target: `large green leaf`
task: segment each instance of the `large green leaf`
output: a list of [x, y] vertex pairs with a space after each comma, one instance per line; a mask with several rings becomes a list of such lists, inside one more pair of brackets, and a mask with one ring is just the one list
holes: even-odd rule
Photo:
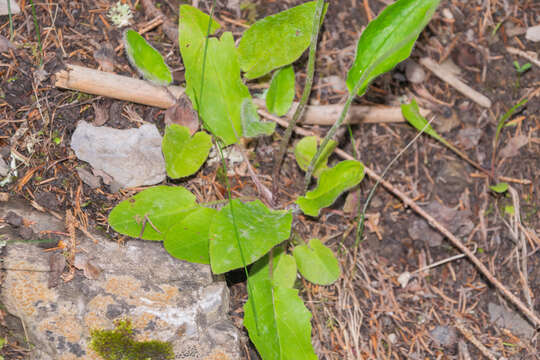
[[[163, 240], [166, 232], [174, 225], [183, 219], [186, 215], [197, 207], [195, 196], [183, 187], [157, 186], [145, 190], [118, 204], [111, 212], [108, 219], [111, 226], [117, 232], [133, 237], [148, 240]], [[144, 233], [140, 235], [144, 225]]]
[[299, 270], [303, 277], [313, 283], [321, 285], [329, 285], [336, 281], [340, 274], [340, 269], [338, 261], [332, 251], [327, 247], [318, 239], [315, 238], [310, 240], [308, 245], [302, 245], [296, 246], [293, 250], [293, 254]]
[[[220, 39], [213, 37], [208, 39], [205, 70], [203, 79], [203, 63], [206, 33], [210, 17], [190, 5], [181, 5], [180, 10], [179, 33], [179, 45], [185, 68], [186, 91], [206, 128], [227, 145], [235, 143], [242, 134], [241, 111], [244, 100], [251, 101], [251, 96], [248, 89], [242, 81], [240, 74], [240, 68], [237, 51], [232, 34], [226, 31]], [[210, 31], [211, 36], [220, 26], [212, 19]], [[203, 90], [201, 97], [201, 86]]]
[[260, 258], [276, 245], [288, 238], [290, 234], [292, 215], [287, 211], [273, 211], [267, 208], [260, 200], [244, 203], [234, 199], [225, 206], [215, 217], [210, 228], [210, 256], [213, 273], [219, 274], [251, 264]]
[[[302, 170], [307, 171], [308, 168], [318, 148], [318, 138], [315, 136], [308, 136], [301, 139], [296, 145], [294, 150], [296, 161]], [[317, 178], [323, 170], [327, 169], [327, 165], [328, 159], [337, 145], [337, 141], [330, 140], [321, 153], [315, 165], [313, 175]]]
[[276, 71], [273, 76], [267, 93], [266, 94], [266, 105], [268, 110], [278, 116], [284, 116], [289, 110], [295, 97], [295, 75], [293, 65], [288, 65]]
[[139, 72], [144, 78], [158, 85], [169, 85], [172, 81], [172, 75], [169, 69], [160, 53], [147, 43], [145, 39], [134, 30], [129, 29], [124, 32], [124, 44], [129, 61]]
[[162, 143], [162, 150], [165, 159], [167, 175], [174, 179], [189, 176], [198, 171], [205, 161], [212, 146], [211, 136], [204, 132], [197, 132], [191, 138], [189, 128], [175, 124], [171, 124], [166, 128]]
[[358, 42], [355, 60], [348, 74], [347, 81], [348, 88], [350, 92], [363, 77], [362, 83], [359, 88], [358, 95], [364, 94], [370, 82], [377, 76], [390, 70], [396, 65], [407, 58], [410, 54], [414, 44], [421, 31], [430, 20], [440, 0], [399, 0], [384, 9], [377, 18], [370, 22], [362, 34]]
[[307, 309], [298, 295], [298, 290], [273, 284], [270, 278], [268, 262], [268, 255], [257, 262], [250, 271], [249, 284], [252, 291], [248, 300], [244, 307], [245, 314], [244, 319], [244, 324], [248, 331], [250, 338], [255, 345], [263, 360], [316, 360], [317, 358], [311, 343], [311, 314]]
[[362, 163], [354, 160], [347, 160], [339, 163], [332, 168], [327, 169], [322, 172], [318, 181], [318, 185], [314, 190], [307, 192], [305, 196], [299, 197], [296, 202], [304, 213], [311, 216], [318, 216], [320, 209], [331, 205], [338, 197], [342, 193], [358, 184], [364, 178], [364, 167]]
[[294, 257], [285, 253], [282, 248], [282, 250], [274, 254], [273, 263], [273, 281], [274, 285], [289, 288], [293, 287], [296, 279], [297, 271], [297, 266], [296, 261]]
[[276, 124], [275, 122], [265, 122], [261, 121], [258, 115], [257, 110], [251, 99], [245, 98], [242, 104], [242, 109], [241, 116], [243, 132], [244, 136], [248, 138], [256, 137], [262, 135], [270, 135], [274, 132]]
[[174, 226], [172, 226], [166, 234], [164, 241], [164, 247], [171, 255], [179, 259], [197, 263], [210, 264], [209, 249], [209, 239], [208, 235], [210, 226], [214, 217], [217, 213], [217, 210], [211, 208], [201, 207], [190, 213]]
[[258, 78], [277, 68], [290, 64], [300, 57], [310, 44], [313, 21], [317, 1], [311, 1], [271, 16], [266, 17], [258, 21], [245, 31], [239, 44], [240, 62], [241, 67], [248, 79]]

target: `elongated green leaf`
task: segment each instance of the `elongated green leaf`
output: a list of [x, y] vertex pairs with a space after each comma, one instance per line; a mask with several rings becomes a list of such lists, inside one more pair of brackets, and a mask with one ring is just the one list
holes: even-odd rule
[[348, 88], [350, 92], [363, 77], [362, 83], [359, 88], [358, 95], [363, 95], [371, 81], [376, 77], [390, 70], [396, 65], [408, 57], [419, 34], [431, 18], [440, 0], [399, 0], [384, 9], [377, 18], [370, 22], [359, 39], [355, 60], [348, 74], [347, 81]]
[[[313, 360], [317, 359], [311, 343], [311, 314], [307, 309], [298, 295], [298, 290], [276, 285], [270, 280], [268, 261], [268, 255], [256, 263], [250, 273], [249, 281], [253, 292], [244, 307], [245, 314], [244, 319], [244, 325], [248, 330], [250, 338], [255, 345], [263, 360]], [[255, 309], [256, 316], [252, 310]]]
[[[194, 210], [198, 206], [195, 201], [195, 196], [184, 187], [156, 186], [151, 188], [147, 189], [120, 203], [113, 209], [109, 215], [109, 223], [114, 230], [120, 233], [137, 238], [139, 237], [146, 240], [163, 240], [166, 232], [174, 225], [183, 219], [189, 212]], [[144, 225], [144, 233], [140, 235]]]
[[318, 181], [318, 185], [314, 190], [307, 192], [305, 196], [299, 197], [296, 202], [304, 213], [311, 216], [318, 216], [320, 209], [331, 205], [338, 197], [342, 193], [358, 184], [364, 178], [364, 167], [362, 163], [354, 160], [347, 160], [339, 163], [332, 168], [327, 169], [322, 172]]
[[505, 113], [499, 120], [497, 126], [494, 142], [495, 146], [498, 142], [498, 139], [501, 131], [505, 123], [516, 111], [519, 107], [525, 105], [528, 101], [530, 99], [523, 99], [523, 100], [516, 104]]
[[329, 285], [336, 281], [340, 274], [340, 269], [338, 261], [332, 251], [328, 248], [318, 239], [315, 238], [310, 240], [308, 245], [304, 245], [296, 246], [293, 250], [293, 254], [299, 270], [303, 277], [313, 283], [321, 285]]
[[295, 78], [294, 69], [291, 64], [276, 71], [273, 76], [267, 93], [266, 94], [266, 105], [268, 110], [278, 116], [284, 116], [289, 110], [295, 97]]
[[413, 98], [410, 104], [402, 104], [401, 107], [402, 113], [408, 122], [419, 131], [423, 131], [437, 140], [445, 144], [448, 144], [446, 140], [439, 135], [428, 123], [427, 119], [424, 118], [420, 113], [419, 107]]
[[297, 265], [294, 257], [290, 255], [284, 253], [284, 250], [274, 255], [273, 280], [273, 284], [277, 286], [281, 286], [287, 288], [292, 288], [295, 282], [297, 273]]
[[175, 225], [170, 228], [165, 237], [164, 242], [165, 249], [173, 256], [179, 259], [197, 263], [210, 264], [209, 247], [209, 236], [208, 238], [209, 229], [214, 217], [217, 213], [217, 210], [211, 208], [201, 207], [190, 213]]
[[134, 30], [129, 29], [124, 32], [124, 44], [128, 58], [130, 62], [146, 80], [148, 80], [158, 85], [169, 85], [172, 81], [172, 75], [169, 69], [160, 53], [147, 43], [145, 39]]
[[274, 132], [276, 124], [275, 122], [261, 122], [257, 110], [251, 99], [245, 98], [242, 104], [242, 108], [241, 117], [242, 123], [243, 133], [245, 137], [250, 138], [256, 137], [262, 135], [270, 135]]
[[[215, 217], [210, 228], [210, 256], [213, 273], [219, 274], [251, 264], [263, 256], [273, 247], [289, 237], [292, 219], [291, 213], [287, 211], [271, 211], [263, 203], [258, 200], [244, 204], [238, 200], [233, 199], [230, 203], [225, 206]], [[233, 206], [234, 218], [231, 212], [231, 202]], [[242, 259], [243, 253], [245, 264]]]
[[210, 150], [212, 146], [211, 136], [203, 132], [197, 132], [191, 137], [188, 127], [172, 124], [166, 128], [162, 143], [162, 150], [165, 159], [167, 175], [174, 179], [189, 176], [197, 172], [203, 164], [208, 156]]
[[[231, 32], [225, 32], [220, 39], [213, 37], [208, 40], [207, 52], [204, 79], [202, 79], [205, 38], [209, 20], [209, 16], [189, 5], [180, 6], [179, 37], [180, 50], [185, 67], [186, 91], [206, 128], [223, 141], [226, 146], [236, 142], [242, 135], [241, 113], [242, 105], [245, 99], [252, 100], [248, 89], [241, 80], [238, 54]], [[210, 34], [214, 33], [220, 26], [212, 20]], [[203, 91], [201, 96], [201, 86]]]
[[[294, 150], [296, 161], [302, 170], [307, 171], [310, 163], [317, 150], [318, 144], [318, 138], [314, 136], [308, 136], [301, 139], [297, 144]], [[337, 145], [337, 142], [330, 140], [321, 154], [315, 165], [313, 176], [318, 177], [323, 170], [327, 169], [327, 165], [328, 159]]]
[[239, 44], [240, 62], [241, 67], [248, 79], [259, 78], [275, 69], [293, 63], [309, 47], [316, 2], [311, 1], [271, 16], [266, 17], [258, 21], [245, 31]]

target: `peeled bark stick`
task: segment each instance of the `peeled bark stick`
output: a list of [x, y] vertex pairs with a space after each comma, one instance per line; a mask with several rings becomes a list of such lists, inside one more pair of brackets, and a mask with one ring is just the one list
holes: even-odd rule
[[[174, 105], [175, 101], [174, 97], [178, 98], [184, 93], [185, 89], [179, 86], [167, 86], [168, 91], [162, 87], [153, 85], [147, 81], [92, 69], [75, 65], [67, 64], [66, 68], [55, 73], [55, 87], [79, 91], [91, 94], [123, 100], [166, 109]], [[403, 122], [404, 120], [399, 107], [374, 106], [352, 106], [348, 119], [352, 123], [382, 123]], [[332, 125], [338, 117], [340, 109], [339, 105], [329, 105], [315, 106], [311, 105], [307, 107], [302, 123], [315, 125]], [[263, 99], [253, 99], [257, 106], [264, 109], [266, 104]], [[295, 102], [287, 117], [292, 116], [297, 105]], [[421, 114], [425, 116], [429, 111], [421, 108]]]
[[491, 100], [482, 94], [473, 89], [455, 76], [447, 71], [437, 63], [430, 58], [423, 58], [419, 60], [421, 64], [436, 75], [438, 77], [463, 94], [480, 105], [488, 108], [492, 106]]
[[66, 65], [66, 69], [61, 70], [55, 73], [55, 86], [61, 88], [69, 89], [102, 96], [139, 103], [166, 109], [174, 105], [176, 100], [172, 97], [179, 98], [184, 92], [184, 88], [176, 86], [168, 86], [169, 93], [164, 87], [152, 85], [151, 83], [146, 81], [87, 68], [75, 65]]
[[[378, 181], [388, 190], [398, 197], [404, 204], [408, 206], [442, 234], [457, 248], [466, 255], [469, 259], [476, 267], [479, 272], [487, 278], [489, 282], [493, 285], [531, 321], [537, 329], [540, 328], [540, 318], [534, 311], [529, 308], [516, 296], [505, 287], [489, 270], [472, 251], [463, 244], [461, 240], [454, 235], [431, 215], [422, 208], [413, 200], [394, 186], [389, 182], [383, 179], [374, 171], [365, 165], [365, 172], [373, 180]], [[287, 121], [260, 110], [259, 113], [266, 118], [274, 121], [283, 127], [287, 126]], [[357, 160], [352, 156], [339, 148], [335, 148], [335, 153], [340, 157], [347, 160]], [[294, 130], [299, 134], [305, 136], [317, 135], [312, 132], [299, 127]]]

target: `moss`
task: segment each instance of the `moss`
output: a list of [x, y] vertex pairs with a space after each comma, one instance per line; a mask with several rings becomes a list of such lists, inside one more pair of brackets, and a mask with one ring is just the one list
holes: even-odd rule
[[172, 350], [172, 345], [168, 342], [163, 342], [155, 340], [139, 342], [135, 340], [130, 320], [120, 320], [115, 322], [115, 330], [91, 330], [91, 341], [89, 347], [93, 350], [105, 360], [163, 360], [174, 359], [174, 354]]

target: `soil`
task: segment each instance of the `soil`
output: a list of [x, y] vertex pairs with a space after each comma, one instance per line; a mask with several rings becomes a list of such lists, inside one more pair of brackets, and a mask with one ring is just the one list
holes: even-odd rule
[[[358, 105], [396, 105], [413, 97], [435, 115], [434, 128], [487, 171], [483, 173], [428, 135], [420, 136], [384, 176], [387, 180], [422, 206], [429, 206], [436, 219], [455, 209], [445, 225], [472, 224], [468, 232], [456, 234], [507, 288], [540, 314], [540, 146], [540, 71], [536, 65], [519, 75], [513, 62], [523, 65], [528, 61], [506, 51], [507, 45], [538, 54], [540, 42], [528, 41], [514, 30], [539, 24], [540, 4], [534, 1], [471, 1], [443, 0], [430, 24], [421, 35], [410, 57], [414, 62], [426, 56], [438, 61], [449, 59], [459, 68], [462, 80], [493, 101], [490, 108], [481, 107], [426, 70], [426, 79], [418, 85], [408, 82], [404, 63], [376, 79]], [[318, 237], [337, 253], [344, 273], [335, 285], [322, 287], [300, 282], [301, 293], [313, 315], [313, 340], [319, 359], [437, 358], [452, 359], [481, 358], [487, 354], [474, 340], [504, 359], [540, 359], [538, 331], [525, 338], [517, 330], [498, 325], [490, 318], [489, 303], [502, 304], [519, 313], [466, 257], [453, 260], [416, 274], [403, 289], [398, 281], [400, 275], [457, 255], [459, 251], [428, 226], [422, 227], [422, 219], [383, 187], [378, 187], [367, 210], [368, 222], [361, 243], [355, 245], [355, 214], [347, 211], [345, 195], [317, 218], [296, 216], [293, 229], [305, 239]], [[103, 125], [127, 129], [141, 125], [131, 113], [164, 129], [164, 110], [55, 88], [53, 74], [68, 62], [98, 69], [95, 53], [104, 43], [116, 48], [122, 41], [122, 32], [111, 24], [106, 14], [113, 1], [81, 1], [36, 2], [36, 19], [41, 33], [41, 48], [37, 40], [31, 5], [23, 0], [22, 13], [13, 17], [15, 49], [0, 53], [0, 154], [8, 164], [13, 151], [26, 161], [20, 163], [16, 180], [0, 189], [4, 193], [61, 216], [71, 209], [84, 225], [110, 233], [111, 241], [129, 241], [111, 230], [106, 222], [109, 211], [119, 202], [141, 189], [114, 191], [107, 185], [92, 189], [78, 178], [77, 167], [85, 164], [77, 160], [68, 144], [78, 120], [106, 119]], [[330, 2], [319, 44], [312, 104], [342, 104], [347, 94], [326, 84], [331, 75], [344, 79], [354, 59], [356, 41], [370, 19], [380, 12], [388, 1], [343, 0]], [[357, 150], [362, 161], [379, 174], [418, 133], [406, 123], [352, 125], [353, 143], [347, 131], [339, 131], [339, 146], [350, 154]], [[270, 177], [282, 129], [273, 136], [248, 143], [257, 172], [270, 189], [273, 181], [279, 181], [279, 209], [290, 205], [302, 191], [303, 175], [290, 150], [278, 180]], [[247, 23], [304, 2], [251, 0], [239, 1], [217, 1], [215, 18], [238, 39]], [[225, 191], [216, 167], [206, 166], [200, 173], [184, 182], [167, 182], [195, 189], [205, 202], [223, 198]], [[0, 310], [0, 336], [8, 338], [0, 354], [7, 359], [25, 359], [28, 346], [14, 318]], [[144, 35], [166, 58], [178, 85], [184, 81], [183, 68], [177, 47], [158, 27]], [[231, 315], [241, 329], [242, 308], [248, 296], [241, 275], [229, 274], [232, 297]], [[248, 175], [230, 177], [237, 196], [258, 194]], [[498, 143], [493, 145], [499, 119], [513, 106], [526, 97], [530, 100], [507, 120], [513, 125], [502, 129]], [[121, 48], [114, 53], [114, 72], [137, 77]], [[367, 176], [349, 200], [364, 204], [375, 182]], [[177, 7], [182, 1], [160, 1], [159, 9], [175, 24], [178, 20]], [[296, 62], [297, 94], [301, 94], [307, 61], [306, 54]], [[491, 192], [488, 186], [506, 180], [517, 194]], [[151, 19], [138, 4], [132, 23], [137, 28]], [[517, 233], [512, 230], [513, 216], [507, 206], [517, 203], [520, 216]], [[0, 18], [0, 35], [10, 38], [7, 15]], [[528, 143], [511, 150], [512, 138], [525, 135]], [[255, 349], [247, 343], [245, 359], [258, 359]], [[327, 128], [313, 125], [308, 129], [323, 135]], [[208, 11], [212, 2], [200, 0], [199, 8]], [[413, 225], [425, 230], [415, 233]], [[340, 159], [331, 157], [332, 166]]]

